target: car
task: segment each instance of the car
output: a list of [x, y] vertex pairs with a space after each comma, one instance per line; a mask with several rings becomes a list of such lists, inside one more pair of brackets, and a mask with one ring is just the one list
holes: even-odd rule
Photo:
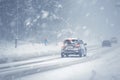
[[110, 40], [103, 40], [102, 43], [102, 47], [111, 47], [112, 45]]
[[80, 40], [75, 38], [72, 38], [68, 39], [70, 38], [66, 39], [63, 41], [63, 45], [61, 51], [61, 57], [69, 57], [69, 55], [79, 55], [79, 57], [86, 56], [87, 54], [87, 50], [86, 46], [87, 44], [82, 41], [84, 40]]
[[118, 41], [116, 37], [112, 37], [111, 39], [111, 43], [118, 43]]

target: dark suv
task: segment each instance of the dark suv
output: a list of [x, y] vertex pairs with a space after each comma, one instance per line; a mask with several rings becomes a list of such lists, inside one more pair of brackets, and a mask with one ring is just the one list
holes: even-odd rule
[[112, 37], [111, 39], [111, 43], [118, 43], [118, 41], [116, 37]]
[[112, 45], [110, 40], [103, 40], [102, 45], [102, 47], [111, 47]]
[[65, 57], [66, 56], [67, 57], [71, 54], [75, 55], [79, 55], [80, 57], [85, 56], [86, 56], [87, 52], [87, 49], [85, 45], [88, 45], [81, 40], [73, 38], [70, 39], [65, 39], [63, 43], [63, 46], [61, 52], [61, 57]]

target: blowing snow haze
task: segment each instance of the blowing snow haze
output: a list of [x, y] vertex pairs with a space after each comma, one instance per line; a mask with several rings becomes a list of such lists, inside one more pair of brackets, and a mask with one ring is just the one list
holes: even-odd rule
[[120, 0], [0, 0], [0, 80], [120, 80], [120, 22]]
[[51, 42], [58, 40], [58, 41], [64, 39], [62, 38], [71, 37], [77, 37], [83, 39], [87, 41], [92, 40], [100, 41], [107, 38], [108, 39], [112, 37], [118, 37], [118, 34], [120, 34], [120, 9], [119, 5], [120, 1], [118, 0], [0, 0], [0, 39], [10, 41], [15, 39], [16, 38], [23, 40], [28, 40], [41, 41], [42, 39], [47, 37]]

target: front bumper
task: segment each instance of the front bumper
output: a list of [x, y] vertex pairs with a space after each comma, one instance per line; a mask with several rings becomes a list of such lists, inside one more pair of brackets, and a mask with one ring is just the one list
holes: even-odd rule
[[80, 51], [78, 50], [63, 50], [62, 53], [67, 54], [79, 54]]

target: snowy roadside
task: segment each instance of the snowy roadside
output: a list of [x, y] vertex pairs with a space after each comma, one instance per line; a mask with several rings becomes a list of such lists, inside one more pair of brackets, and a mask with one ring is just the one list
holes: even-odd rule
[[59, 54], [60, 50], [60, 46], [54, 45], [56, 44], [51, 44], [46, 46], [38, 43], [33, 43], [35, 44], [29, 43], [25, 44], [21, 44], [16, 48], [15, 49], [14, 44], [10, 43], [2, 42], [0, 45], [0, 63], [10, 62], [24, 60], [32, 58], [38, 58], [36, 57], [46, 56]]
[[[27, 60], [33, 58], [38, 58], [44, 56], [50, 56], [60, 54], [61, 47], [61, 43], [58, 43], [58, 45], [54, 44], [50, 44], [46, 46], [44, 44], [29, 42], [24, 42], [22, 41], [18, 43], [18, 47], [16, 49], [15, 46], [14, 42], [8, 42], [0, 41], [0, 63], [7, 63], [17, 61]], [[97, 45], [89, 45], [86, 47], [96, 48]]]

